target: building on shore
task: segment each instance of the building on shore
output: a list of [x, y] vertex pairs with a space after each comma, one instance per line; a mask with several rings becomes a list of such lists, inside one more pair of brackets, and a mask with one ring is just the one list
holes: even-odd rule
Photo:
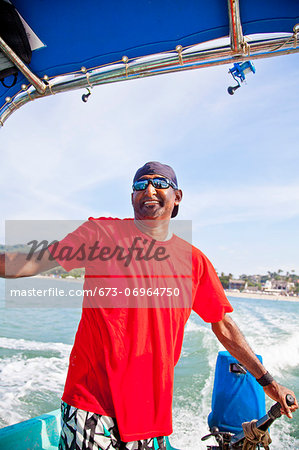
[[236, 290], [240, 291], [247, 288], [247, 282], [243, 280], [239, 279], [229, 279], [229, 284], [228, 289], [231, 290]]
[[294, 282], [290, 282], [285, 280], [278, 280], [272, 279], [266, 281], [263, 290], [266, 293], [275, 293], [284, 295], [288, 295], [294, 290], [295, 286]]

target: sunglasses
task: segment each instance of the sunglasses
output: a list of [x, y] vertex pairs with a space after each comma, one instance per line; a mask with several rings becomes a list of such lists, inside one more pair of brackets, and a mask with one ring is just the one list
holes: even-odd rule
[[170, 180], [166, 178], [156, 178], [139, 180], [134, 182], [132, 187], [134, 191], [142, 191], [148, 188], [149, 183], [151, 183], [154, 188], [157, 189], [167, 189], [171, 186], [174, 189], [178, 189], [176, 185]]

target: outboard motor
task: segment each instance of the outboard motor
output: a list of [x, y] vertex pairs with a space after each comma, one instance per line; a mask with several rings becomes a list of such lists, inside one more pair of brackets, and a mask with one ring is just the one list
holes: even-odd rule
[[[217, 360], [212, 400], [212, 411], [208, 417], [208, 422], [210, 429], [210, 433], [202, 438], [202, 442], [214, 436], [218, 445], [208, 445], [207, 450], [241, 450], [246, 442], [252, 443], [252, 432], [254, 428], [258, 432], [256, 435], [255, 448], [269, 448], [271, 439], [267, 431], [269, 427], [277, 418], [281, 417], [281, 406], [279, 402], [275, 403], [266, 414], [265, 407], [265, 396], [263, 388], [258, 384], [253, 376], [234, 358], [227, 351], [219, 352]], [[294, 405], [295, 400], [291, 394], [287, 394], [285, 400], [289, 406]], [[247, 433], [248, 429], [250, 435], [249, 442]], [[262, 362], [261, 356], [257, 355], [258, 359]], [[242, 424], [246, 425], [243, 430]]]
[[[211, 430], [216, 426], [220, 432], [238, 433], [242, 431], [242, 422], [249, 421], [264, 416], [266, 412], [265, 407], [265, 396], [263, 388], [257, 382], [253, 376], [234, 358], [226, 351], [221, 351], [218, 355], [216, 366], [214, 384], [212, 398], [212, 410], [208, 417], [208, 423]], [[257, 355], [257, 356], [262, 363], [262, 357]]]

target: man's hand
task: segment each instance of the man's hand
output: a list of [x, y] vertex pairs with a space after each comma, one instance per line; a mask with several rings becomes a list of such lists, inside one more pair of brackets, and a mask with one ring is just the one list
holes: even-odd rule
[[[286, 415], [287, 417], [291, 419], [292, 417], [292, 412], [294, 412], [297, 408], [298, 410], [298, 405], [294, 392], [287, 388], [279, 384], [275, 381], [273, 381], [273, 382], [263, 388], [266, 394], [275, 401], [279, 402], [281, 406], [281, 413]], [[294, 405], [290, 406], [288, 406], [286, 402], [286, 398], [287, 394], [290, 394], [294, 397], [295, 401]]]
[[16, 278], [33, 276], [45, 271], [49, 270], [59, 265], [47, 249], [43, 252], [36, 251], [29, 259], [28, 254], [22, 253], [0, 254], [0, 277], [7, 278]]

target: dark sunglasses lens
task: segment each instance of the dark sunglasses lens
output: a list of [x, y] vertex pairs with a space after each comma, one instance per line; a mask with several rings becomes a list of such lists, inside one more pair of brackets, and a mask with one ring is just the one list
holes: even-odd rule
[[158, 189], [165, 189], [169, 187], [169, 184], [167, 180], [165, 179], [156, 178], [152, 180], [154, 187]]
[[144, 190], [146, 189], [148, 185], [148, 181], [146, 180], [138, 180], [140, 181], [136, 181], [133, 186], [136, 191]]

